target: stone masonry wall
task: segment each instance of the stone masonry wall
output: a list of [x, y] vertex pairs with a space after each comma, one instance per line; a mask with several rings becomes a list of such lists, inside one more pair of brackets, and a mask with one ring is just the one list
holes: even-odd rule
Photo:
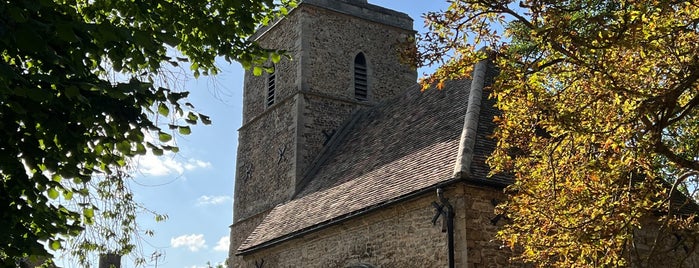
[[[456, 190], [459, 197], [456, 208], [455, 225], [455, 229], [458, 230], [455, 237], [457, 250], [457, 267], [467, 267], [471, 268], [490, 267], [509, 267], [514, 266], [509, 262], [510, 252], [506, 249], [501, 249], [502, 244], [495, 240], [495, 236], [499, 228], [505, 223], [505, 219], [496, 220], [495, 207], [494, 202], [502, 202], [506, 200], [504, 193], [500, 190], [487, 187], [480, 187], [462, 184]], [[463, 265], [465, 260], [468, 265]], [[465, 259], [464, 252], [467, 252]]]
[[[275, 95], [275, 104], [280, 102], [296, 93], [300, 86], [299, 76], [301, 49], [301, 28], [298, 16], [289, 16], [282, 19], [257, 38], [257, 42], [263, 47], [271, 49], [276, 49], [285, 50], [293, 59], [288, 59], [284, 56], [281, 61], [275, 65], [276, 86]], [[244, 94], [243, 125], [261, 115], [269, 108], [266, 106], [267, 90], [267, 72], [260, 76], [254, 76], [251, 71], [245, 71]]]
[[[448, 267], [447, 234], [443, 232], [441, 218], [437, 221], [437, 225], [433, 226], [431, 221], [435, 211], [431, 203], [437, 200], [435, 192], [429, 192], [416, 199], [405, 201], [329, 227], [238, 258], [238, 262], [235, 267], [254, 267], [255, 262], [260, 263], [264, 261], [264, 267], [346, 267], [362, 263], [384, 268], [419, 267]], [[508, 262], [509, 252], [499, 248], [500, 244], [492, 240], [502, 221], [495, 225], [490, 221], [495, 217], [492, 199], [502, 200], [504, 194], [497, 189], [457, 184], [446, 188], [446, 196], [455, 208], [455, 245], [456, 267], [507, 267], [511, 266]]]
[[301, 177], [308, 167], [312, 164], [321, 150], [338, 129], [342, 125], [350, 118], [353, 112], [357, 110], [357, 106], [353, 103], [335, 99], [322, 97], [310, 94], [304, 94], [304, 101], [303, 120], [302, 124], [305, 129], [301, 138], [303, 142], [304, 153], [300, 155], [299, 172]]
[[293, 99], [279, 104], [268, 112], [269, 114], [245, 125], [239, 134], [238, 152], [236, 166], [234, 215], [235, 222], [272, 208], [277, 204], [284, 202], [293, 194], [294, 184], [293, 179], [294, 165], [293, 161], [295, 150], [294, 146], [296, 127], [295, 121], [296, 101]]
[[265, 212], [266, 213], [260, 213], [256, 215], [242, 220], [237, 222], [231, 226], [230, 240], [229, 249], [229, 257], [227, 260], [227, 267], [234, 267], [235, 263], [240, 263], [240, 259], [242, 259], [242, 257], [234, 255], [238, 248], [245, 240], [251, 233], [262, 221], [267, 215], [269, 213]]
[[353, 66], [355, 56], [361, 52], [365, 54], [369, 71], [369, 100], [374, 101], [380, 101], [392, 97], [416, 83], [417, 73], [409, 66], [400, 62], [398, 43], [404, 41], [413, 36], [414, 32], [361, 19], [351, 16], [315, 7], [310, 7], [302, 10], [305, 19], [303, 28], [304, 48], [308, 54], [308, 61], [302, 65], [309, 72], [305, 76], [308, 80], [305, 90], [323, 94], [329, 94], [354, 102]]

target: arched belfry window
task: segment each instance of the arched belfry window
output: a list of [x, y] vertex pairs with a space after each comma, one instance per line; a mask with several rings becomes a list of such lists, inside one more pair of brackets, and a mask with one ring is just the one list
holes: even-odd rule
[[276, 81], [276, 68], [272, 66], [272, 71], [268, 73], [267, 74], [267, 92], [266, 103], [267, 107], [268, 107], [274, 104], [275, 99]]
[[363, 53], [356, 54], [354, 61], [354, 81], [355, 99], [360, 100], [368, 100], [368, 87], [367, 68], [367, 64], [366, 59]]

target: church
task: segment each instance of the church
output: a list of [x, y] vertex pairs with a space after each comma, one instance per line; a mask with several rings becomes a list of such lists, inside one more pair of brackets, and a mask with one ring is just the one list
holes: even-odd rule
[[[406, 14], [371, 4], [364, 0], [302, 0], [287, 16], [259, 30], [252, 38], [265, 48], [284, 50], [291, 56], [269, 65], [273, 71], [256, 76], [249, 71], [245, 73], [242, 125], [240, 129], [236, 167], [233, 216], [228, 263], [228, 267], [337, 267], [341, 268], [400, 267], [510, 267], [511, 252], [493, 238], [507, 219], [494, 208], [506, 199], [503, 189], [512, 183], [512, 178], [501, 174], [490, 175], [486, 160], [497, 144], [491, 137], [495, 127], [493, 119], [498, 113], [490, 96], [495, 69], [486, 59], [475, 65], [471, 80], [450, 81], [440, 90], [420, 91], [416, 70], [402, 61], [399, 50], [414, 38], [413, 20]], [[659, 230], [656, 216], [647, 216], [639, 229], [633, 230], [634, 260], [651, 253], [660, 266], [697, 267], [699, 263], [699, 239]], [[680, 215], [696, 215], [699, 208], [691, 199], [678, 194], [672, 202]]]
[[234, 222], [231, 227], [231, 243], [228, 267], [456, 267], [507, 266], [509, 254], [493, 239], [501, 220], [493, 208], [505, 198], [502, 189], [511, 182], [504, 176], [489, 177], [485, 160], [496, 144], [489, 137], [493, 130], [494, 101], [488, 98], [489, 86], [495, 71], [482, 61], [475, 68], [472, 81], [453, 81], [440, 90], [420, 91], [415, 70], [401, 61], [398, 48], [414, 36], [413, 21], [408, 15], [371, 4], [364, 0], [304, 0], [286, 17], [260, 30], [253, 38], [264, 47], [284, 50], [292, 56], [275, 64], [273, 72], [257, 76], [246, 72], [244, 86], [243, 124], [240, 130], [234, 194]]

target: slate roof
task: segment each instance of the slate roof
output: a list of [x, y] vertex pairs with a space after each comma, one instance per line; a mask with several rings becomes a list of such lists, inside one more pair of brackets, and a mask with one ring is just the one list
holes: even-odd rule
[[[292, 200], [273, 209], [239, 248], [239, 252], [252, 251], [289, 238], [296, 234], [330, 223], [344, 219], [438, 185], [458, 180], [453, 174], [466, 112], [471, 80], [448, 81], [443, 90], [430, 90], [422, 92], [415, 86], [393, 99], [377, 106], [359, 111], [331, 143], [315, 169], [307, 175], [307, 184]], [[475, 183], [503, 186], [510, 183], [509, 178], [500, 175], [490, 179], [486, 178], [488, 170], [484, 162], [495, 144], [489, 137], [493, 128], [492, 117], [496, 112], [485, 90], [483, 97], [483, 106], [480, 113], [471, 174], [468, 179]]]

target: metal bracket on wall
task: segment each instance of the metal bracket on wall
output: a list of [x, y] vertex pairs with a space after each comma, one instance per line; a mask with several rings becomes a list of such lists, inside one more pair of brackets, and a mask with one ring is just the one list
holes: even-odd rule
[[278, 148], [278, 159], [277, 164], [279, 164], [283, 161], [281, 160], [287, 160], [285, 153], [287, 148], [286, 144], [284, 144]]
[[244, 169], [245, 175], [244, 173], [243, 181], [247, 181], [252, 175], [253, 169], [253, 164], [248, 162], [249, 163], [244, 164]]
[[[444, 209], [444, 204], [440, 204], [436, 202], [433, 201], [432, 204], [435, 209], [435, 214], [432, 219], [432, 222], [433, 226], [436, 225], [437, 220], [441, 217], [439, 216], [445, 215], [446, 217], [446, 212]], [[442, 232], [446, 232], [446, 220], [443, 220], [442, 223]]]

